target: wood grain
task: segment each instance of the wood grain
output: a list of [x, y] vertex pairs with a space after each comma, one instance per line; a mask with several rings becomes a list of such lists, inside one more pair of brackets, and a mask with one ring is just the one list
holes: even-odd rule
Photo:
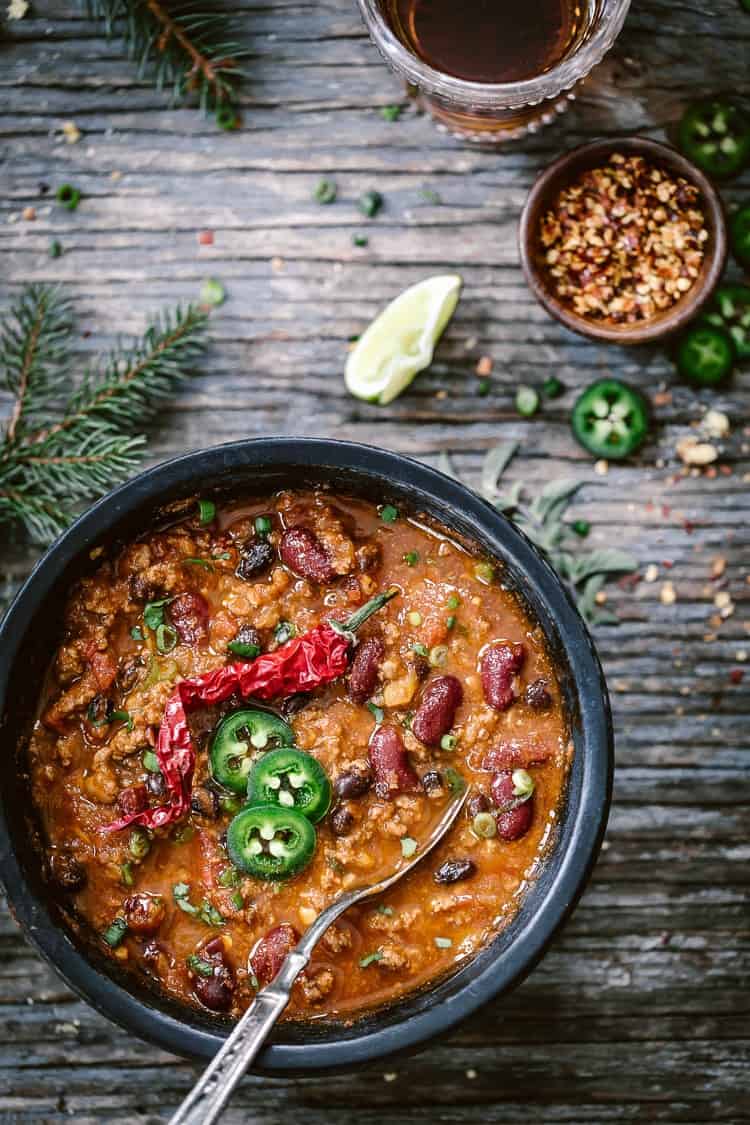
[[[582, 904], [539, 968], [514, 994], [490, 1004], [454, 1033], [411, 1059], [324, 1081], [245, 1080], [226, 1122], [425, 1125], [742, 1122], [750, 1120], [748, 1097], [748, 799], [750, 535], [750, 372], [719, 392], [698, 394], [677, 382], [665, 347], [629, 351], [579, 340], [547, 317], [524, 286], [516, 248], [516, 220], [535, 173], [562, 150], [596, 136], [640, 132], [662, 139], [694, 96], [725, 88], [749, 99], [750, 20], [733, 0], [635, 1], [619, 43], [557, 125], [499, 153], [477, 151], [451, 142], [419, 114], [369, 43], [351, 0], [234, 2], [238, 33], [250, 50], [241, 131], [224, 135], [195, 111], [173, 109], [67, 0], [38, 0], [25, 20], [6, 25], [0, 74], [0, 300], [4, 307], [27, 280], [64, 282], [78, 309], [77, 366], [123, 333], [138, 332], [154, 307], [195, 298], [206, 275], [222, 279], [229, 299], [214, 315], [209, 360], [152, 431], [151, 461], [217, 441], [276, 433], [344, 436], [411, 453], [432, 464], [445, 449], [466, 481], [477, 485], [483, 453], [501, 439], [523, 443], [507, 475], [533, 489], [554, 476], [577, 476], [586, 482], [570, 514], [592, 520], [591, 545], [619, 544], [658, 569], [657, 581], [609, 589], [609, 604], [623, 623], [596, 631], [616, 710], [618, 764], [615, 801], [604, 851]], [[7, 1122], [162, 1122], [192, 1082], [195, 1069], [131, 1038], [78, 1001], [28, 947], [6, 912], [0, 921], [0, 1113]], [[346, 395], [341, 376], [349, 339], [404, 285], [446, 268], [464, 275], [464, 296], [431, 370], [387, 410], [360, 403]], [[604, 373], [615, 373], [660, 396], [650, 440], [638, 461], [600, 476], [569, 434], [568, 417], [577, 390]], [[731, 475], [676, 478], [675, 444], [711, 405], [728, 412], [733, 426], [721, 456]], [[539, 383], [552, 372], [565, 381], [567, 392], [531, 421], [517, 417], [512, 402], [519, 383]], [[5, 581], [18, 582], [32, 565], [31, 552], [7, 542], [0, 553]], [[60, 211], [38, 188], [68, 181], [84, 193], [77, 212]], [[370, 222], [357, 211], [358, 195], [375, 186], [386, 198], [382, 214]], [[482, 354], [494, 359], [492, 393], [480, 399], [474, 367]], [[321, 208], [311, 194], [323, 174], [337, 180], [338, 201]], [[736, 610], [718, 628], [710, 623], [718, 590], [730, 591]], [[722, 191], [728, 205], [750, 194], [748, 174]], [[387, 123], [378, 110], [394, 102], [405, 105], [399, 121]], [[73, 119], [84, 136], [68, 146], [59, 129]], [[665, 579], [673, 582], [678, 601], [663, 606], [658, 595]], [[720, 583], [709, 578], [716, 555], [728, 562]], [[46, 252], [53, 236], [65, 250], [55, 261]], [[202, 229], [214, 231], [213, 246], [197, 245]], [[734, 684], [729, 673], [745, 666], [745, 682]], [[353, 246], [354, 233], [367, 233], [367, 248]], [[37, 208], [34, 223], [19, 217], [26, 206]], [[0, 418], [11, 405], [0, 393]]]

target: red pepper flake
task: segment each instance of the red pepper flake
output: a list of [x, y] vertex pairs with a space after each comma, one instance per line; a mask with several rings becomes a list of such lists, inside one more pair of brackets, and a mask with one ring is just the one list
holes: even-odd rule
[[683, 519], [682, 524], [683, 528], [687, 534], [692, 534], [695, 529], [695, 524], [691, 521], [687, 519]]
[[661, 561], [661, 566], [667, 569], [672, 569], [674, 565], [674, 561], [665, 559]]
[[662, 517], [666, 519], [670, 517], [671, 513], [671, 507], [667, 505], [662, 505], [661, 510]]
[[719, 472], [723, 475], [728, 476], [732, 475], [733, 470], [731, 466], [727, 464], [721, 464], [719, 467]]
[[201, 245], [213, 245], [214, 241], [214, 232], [209, 230], [198, 232], [198, 243]]
[[742, 681], [744, 677], [744, 669], [740, 668], [735, 668], [730, 671], [729, 676], [731, 683], [735, 685], [739, 685]]
[[186, 715], [200, 704], [216, 705], [237, 693], [243, 698], [253, 697], [264, 700], [280, 699], [333, 682], [346, 672], [357, 629], [375, 612], [382, 608], [398, 591], [394, 589], [373, 598], [353, 614], [345, 624], [326, 621], [304, 635], [290, 639], [272, 652], [261, 655], [251, 663], [237, 662], [201, 675], [180, 681], [167, 701], [155, 751], [169, 796], [167, 804], [130, 814], [106, 826], [102, 831], [117, 831], [134, 823], [153, 829], [162, 827], [179, 819], [189, 811], [196, 756]]

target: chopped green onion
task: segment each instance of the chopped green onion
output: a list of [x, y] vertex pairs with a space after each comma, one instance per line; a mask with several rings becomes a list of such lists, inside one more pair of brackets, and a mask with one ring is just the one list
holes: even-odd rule
[[137, 641], [144, 641], [144, 635], [140, 626], [136, 625], [131, 628], [130, 633], [131, 638]]
[[217, 107], [215, 114], [215, 121], [217, 126], [224, 131], [231, 131], [237, 129], [240, 123], [240, 117], [234, 107], [228, 104], [224, 104]]
[[536, 389], [523, 385], [518, 388], [515, 399], [515, 405], [517, 412], [523, 416], [532, 416], [538, 410], [539, 404], [539, 396]]
[[413, 567], [419, 560], [420, 556], [418, 551], [412, 550], [413, 551], [406, 552], [403, 556], [403, 561], [407, 563], [408, 566]]
[[228, 561], [231, 557], [231, 553], [227, 551], [211, 554], [211, 559], [218, 561]]
[[371, 701], [366, 704], [367, 709], [370, 710], [377, 724], [382, 723], [384, 716], [384, 710]]
[[534, 793], [535, 784], [533, 779], [529, 773], [524, 769], [518, 769], [513, 771], [512, 775], [513, 791], [515, 796], [526, 798], [530, 797]]
[[148, 771], [154, 773], [160, 773], [161, 770], [158, 758], [155, 752], [150, 749], [148, 749], [143, 752], [142, 759], [142, 766]]
[[134, 729], [134, 721], [132, 716], [127, 710], [114, 710], [109, 717], [110, 722], [121, 721], [125, 723], [127, 731], [130, 732]]
[[395, 122], [399, 117], [402, 111], [402, 107], [398, 105], [389, 105], [381, 108], [380, 112], [383, 119], [389, 122]]
[[389, 916], [393, 916], [394, 912], [393, 908], [384, 904], [379, 904], [376, 908], [376, 912], [382, 915]]
[[162, 623], [156, 628], [156, 645], [159, 652], [163, 654], [169, 653], [176, 647], [178, 639], [178, 635], [176, 631], [172, 626]]
[[210, 962], [192, 953], [186, 959], [186, 965], [195, 974], [208, 979], [214, 975], [214, 965]]
[[491, 389], [491, 379], [487, 377], [484, 377], [478, 380], [477, 392], [480, 397], [484, 397], [488, 395]]
[[49, 243], [48, 253], [50, 258], [55, 259], [59, 258], [62, 254], [62, 247], [59, 241], [54, 239]]
[[315, 199], [318, 203], [326, 205], [331, 204], [336, 200], [337, 194], [337, 188], [334, 181], [327, 179], [323, 179], [318, 184], [313, 194]]
[[414, 715], [414, 711], [408, 711], [403, 714], [401, 721], [401, 725], [407, 730], [412, 730], [412, 723]]
[[437, 645], [432, 647], [429, 652], [429, 662], [434, 667], [439, 667], [445, 664], [449, 651], [447, 645]]
[[573, 522], [571, 526], [576, 535], [582, 538], [587, 537], [590, 531], [590, 523], [583, 519], [578, 519]]
[[139, 861], [143, 859], [148, 854], [151, 844], [150, 836], [147, 830], [143, 827], [137, 826], [131, 830], [128, 846], [129, 851], [133, 858]]
[[257, 516], [254, 522], [255, 532], [260, 537], [265, 537], [272, 531], [273, 527], [271, 519], [266, 516]]
[[217, 882], [221, 887], [230, 888], [239, 886], [241, 879], [241, 875], [238, 869], [232, 865], [229, 865], [220, 872], [217, 878]]
[[407, 619], [410, 625], [417, 627], [421, 625], [423, 620], [422, 615], [417, 611], [412, 611], [407, 614]]
[[178, 826], [173, 832], [171, 837], [173, 841], [179, 844], [184, 844], [190, 842], [193, 838], [195, 834], [195, 829], [193, 825], [187, 822], [186, 824]]
[[132, 887], [134, 884], [134, 879], [132, 865], [130, 862], [124, 862], [120, 868], [120, 876], [123, 884], [128, 887]]
[[67, 209], [72, 211], [76, 209], [80, 201], [81, 194], [79, 190], [68, 183], [60, 185], [57, 190], [56, 195], [57, 202]]
[[466, 782], [462, 775], [457, 771], [451, 767], [446, 767], [443, 773], [450, 790], [451, 794], [455, 795], [463, 791], [466, 787]]
[[186, 557], [182, 559], [183, 565], [193, 565], [201, 567], [208, 571], [213, 571], [214, 567], [211, 561], [198, 557]]
[[448, 938], [440, 937], [435, 937], [434, 942], [435, 946], [440, 949], [447, 949], [452, 947], [453, 943], [452, 939]]
[[354, 246], [361, 248], [368, 246], [369, 240], [367, 236], [360, 234], [356, 234], [352, 236], [352, 242]]
[[227, 646], [229, 652], [244, 659], [250, 660], [254, 659], [260, 654], [261, 650], [260, 646], [253, 643], [234, 640], [230, 642]]
[[227, 795], [223, 795], [219, 797], [219, 805], [221, 810], [226, 813], [233, 815], [240, 811], [242, 804], [239, 797]]
[[458, 618], [454, 615], [449, 615], [446, 619], [446, 628], [450, 630], [454, 629]]
[[447, 602], [447, 609], [454, 610], [460, 607], [462, 603], [460, 598], [461, 597], [454, 593], [448, 597]]
[[297, 635], [297, 630], [295, 625], [288, 621], [282, 620], [277, 625], [274, 631], [274, 635], [276, 642], [280, 645], [285, 643]]
[[398, 509], [391, 505], [384, 505], [381, 509], [379, 514], [382, 521], [389, 524], [395, 522], [399, 514]]
[[197, 917], [205, 924], [211, 926], [220, 926], [225, 923], [225, 919], [220, 913], [207, 899], [204, 898], [197, 912]]
[[124, 939], [128, 929], [127, 923], [124, 917], [118, 916], [101, 935], [104, 942], [112, 948], [118, 947]]
[[440, 743], [441, 749], [449, 752], [454, 750], [457, 743], [457, 736], [450, 734], [446, 734], [441, 737]]
[[369, 190], [360, 197], [359, 204], [360, 211], [368, 218], [374, 218], [380, 210], [383, 204], [383, 198], [381, 194], [374, 190]]
[[215, 278], [208, 278], [203, 281], [200, 293], [201, 304], [219, 307], [225, 301], [226, 297], [225, 290], [222, 284]]
[[423, 644], [419, 642], [416, 642], [411, 645], [411, 650], [417, 654], [423, 657], [428, 658], [428, 651], [427, 647]]
[[472, 825], [473, 832], [479, 837], [488, 839], [494, 837], [497, 832], [497, 824], [493, 815], [488, 812], [480, 812], [473, 818]]
[[495, 577], [495, 573], [493, 565], [486, 561], [475, 563], [474, 570], [474, 575], [477, 580], [488, 585], [492, 583]]
[[216, 504], [212, 501], [199, 498], [198, 503], [200, 524], [204, 526], [209, 524], [214, 520], [216, 513]]
[[360, 959], [359, 964], [360, 968], [366, 968], [371, 964], [380, 961], [383, 956], [382, 950], [378, 950], [369, 954]]
[[401, 847], [403, 858], [409, 858], [416, 853], [418, 845], [416, 840], [410, 837], [406, 836], [401, 839]]
[[236, 910], [241, 910], [244, 906], [244, 899], [240, 891], [238, 890], [231, 896], [230, 901]]
[[562, 381], [554, 376], [550, 376], [542, 385], [542, 390], [545, 396], [549, 398], [556, 398], [563, 394], [566, 388]]
[[154, 631], [165, 621], [164, 607], [175, 599], [167, 597], [159, 600], [146, 603], [143, 615], [144, 623], [150, 630]]

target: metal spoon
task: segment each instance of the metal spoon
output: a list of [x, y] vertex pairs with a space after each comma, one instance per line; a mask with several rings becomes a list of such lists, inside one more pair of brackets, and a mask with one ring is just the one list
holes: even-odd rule
[[234, 1089], [258, 1054], [275, 1023], [289, 1002], [292, 987], [299, 973], [308, 963], [314, 948], [329, 926], [352, 906], [386, 891], [417, 865], [445, 835], [455, 821], [466, 801], [470, 790], [466, 789], [449, 803], [429, 838], [407, 863], [394, 873], [378, 883], [344, 893], [322, 912], [307, 930], [296, 947], [288, 953], [278, 973], [271, 983], [262, 989], [170, 1121], [168, 1125], [211, 1125], [218, 1119]]

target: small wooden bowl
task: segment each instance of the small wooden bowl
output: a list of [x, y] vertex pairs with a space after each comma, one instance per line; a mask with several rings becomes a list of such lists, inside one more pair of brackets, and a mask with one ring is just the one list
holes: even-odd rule
[[[519, 243], [521, 262], [528, 284], [539, 301], [551, 315], [573, 331], [589, 338], [626, 345], [651, 342], [684, 329], [709, 299], [722, 274], [727, 254], [727, 231], [721, 200], [712, 184], [698, 168], [670, 146], [636, 136], [598, 141], [581, 146], [561, 156], [539, 175], [528, 197], [521, 216], [519, 231]], [[700, 272], [691, 289], [674, 305], [651, 318], [624, 325], [605, 324], [579, 316], [553, 294], [538, 240], [539, 222], [560, 191], [576, 179], [582, 172], [604, 164], [614, 152], [642, 155], [652, 164], [685, 178], [699, 188], [709, 236]]]

